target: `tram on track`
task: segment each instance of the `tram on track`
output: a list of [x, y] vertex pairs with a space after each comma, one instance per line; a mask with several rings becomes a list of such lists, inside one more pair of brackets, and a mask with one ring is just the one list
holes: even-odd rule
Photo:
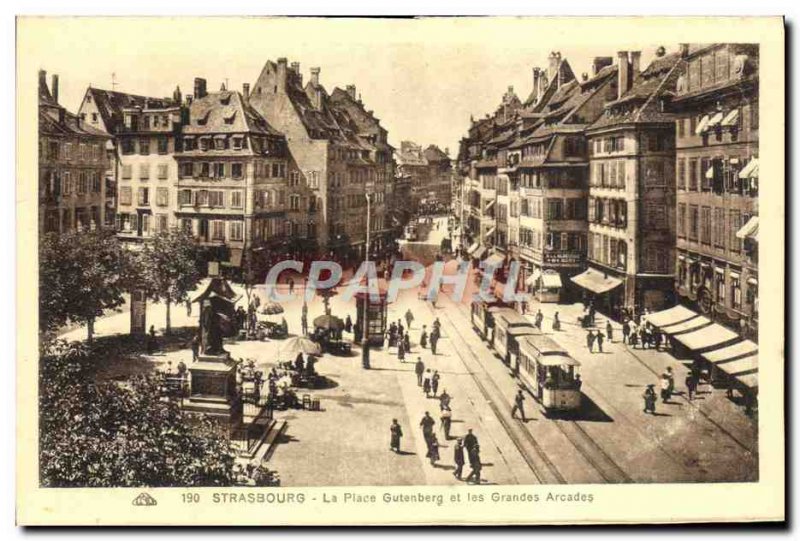
[[518, 378], [533, 390], [546, 414], [558, 412], [567, 412], [579, 410], [581, 404], [581, 380], [575, 369], [581, 365], [549, 337], [539, 334], [521, 337], [519, 343], [519, 363]]
[[478, 299], [472, 301], [471, 308], [471, 314], [470, 314], [472, 326], [483, 340], [491, 340], [491, 335], [494, 324], [494, 314], [500, 310], [509, 306], [499, 301], [487, 301]]
[[494, 315], [494, 330], [492, 337], [491, 345], [496, 352], [506, 365], [510, 365], [512, 356], [519, 355], [518, 342], [522, 337], [531, 335], [542, 334], [526, 318], [510, 308], [505, 308], [497, 311]]

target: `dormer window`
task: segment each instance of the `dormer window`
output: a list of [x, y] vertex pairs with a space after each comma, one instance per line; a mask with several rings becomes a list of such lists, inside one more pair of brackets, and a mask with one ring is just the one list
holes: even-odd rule
[[229, 94], [222, 96], [220, 100], [221, 105], [226, 105], [226, 106], [230, 104], [230, 94]]

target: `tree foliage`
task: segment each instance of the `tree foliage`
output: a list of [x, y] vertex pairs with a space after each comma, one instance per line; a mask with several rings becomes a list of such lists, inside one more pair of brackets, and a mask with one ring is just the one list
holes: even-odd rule
[[96, 354], [86, 345], [61, 341], [40, 359], [40, 483], [46, 487], [210, 486], [232, 485], [234, 454], [227, 440], [220, 436], [209, 421], [183, 413], [176, 404], [163, 401], [160, 396], [157, 383], [152, 377], [139, 377], [123, 384], [116, 382], [94, 382], [91, 373]]
[[126, 288], [125, 281], [127, 255], [112, 232], [104, 230], [87, 232], [73, 232], [60, 235], [52, 234], [42, 237], [39, 248], [39, 324], [41, 334], [49, 334], [70, 322], [89, 324], [91, 334], [91, 323], [107, 310], [123, 305]]
[[197, 268], [198, 248], [196, 241], [190, 233], [179, 229], [175, 229], [157, 234], [144, 245], [138, 260], [147, 296], [153, 300], [165, 302], [167, 306], [167, 315], [166, 326], [168, 333], [170, 329], [170, 322], [169, 311], [170, 305], [183, 302], [188, 299], [188, 293], [196, 287], [200, 279], [200, 275]]

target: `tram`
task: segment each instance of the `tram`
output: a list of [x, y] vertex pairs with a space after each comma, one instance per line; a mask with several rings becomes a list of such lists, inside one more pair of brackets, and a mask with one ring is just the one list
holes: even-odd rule
[[571, 357], [567, 352], [546, 335], [530, 335], [521, 337], [519, 345], [519, 366], [518, 377], [533, 390], [546, 414], [558, 412], [569, 412], [579, 410], [581, 403], [581, 383], [580, 376], [576, 374], [576, 368], [580, 366], [579, 362]]
[[471, 318], [472, 326], [483, 340], [491, 340], [491, 332], [494, 326], [494, 313], [508, 305], [498, 301], [487, 301], [478, 299], [472, 301], [471, 308]]
[[409, 224], [405, 226], [404, 237], [406, 241], [417, 241], [418, 239], [417, 224]]
[[506, 364], [510, 365], [512, 355], [519, 355], [518, 342], [522, 337], [537, 334], [542, 334], [526, 318], [511, 308], [504, 308], [497, 311], [494, 315], [494, 329], [491, 344], [497, 354]]

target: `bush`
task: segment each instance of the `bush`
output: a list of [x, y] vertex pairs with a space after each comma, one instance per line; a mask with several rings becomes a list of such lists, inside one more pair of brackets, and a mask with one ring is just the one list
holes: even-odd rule
[[95, 383], [91, 376], [95, 353], [85, 344], [58, 342], [40, 360], [40, 484], [47, 487], [208, 486], [224, 486], [233, 484], [234, 453], [226, 439], [218, 434], [210, 421], [187, 415], [176, 404], [162, 401], [155, 378], [139, 377], [122, 384], [111, 382]]

